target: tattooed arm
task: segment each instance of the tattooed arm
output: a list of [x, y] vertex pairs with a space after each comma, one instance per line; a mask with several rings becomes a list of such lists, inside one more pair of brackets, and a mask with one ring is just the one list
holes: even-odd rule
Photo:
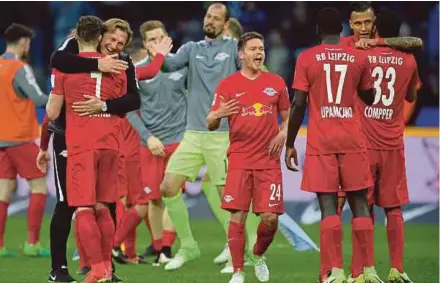
[[372, 48], [376, 46], [386, 46], [394, 48], [400, 50], [408, 52], [413, 52], [418, 50], [423, 47], [423, 43], [422, 39], [415, 37], [394, 37], [390, 38], [385, 38], [365, 39], [361, 39], [355, 44], [356, 48], [364, 49], [368, 49]]

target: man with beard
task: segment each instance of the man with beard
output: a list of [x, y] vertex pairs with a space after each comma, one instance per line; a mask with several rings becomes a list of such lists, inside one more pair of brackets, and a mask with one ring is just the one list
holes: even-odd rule
[[8, 207], [17, 185], [16, 180], [17, 174], [28, 181], [31, 191], [28, 213], [28, 238], [24, 245], [24, 254], [30, 256], [49, 256], [49, 250], [41, 248], [39, 240], [41, 224], [43, 217], [47, 191], [45, 173], [40, 172], [34, 162], [38, 152], [38, 147], [34, 142], [39, 134], [35, 107], [43, 107], [47, 102], [48, 98], [38, 86], [31, 67], [22, 61], [26, 58], [29, 52], [31, 40], [34, 36], [34, 32], [26, 26], [14, 23], [5, 30], [5, 37], [7, 45], [5, 53], [0, 56], [0, 120], [3, 121], [0, 130], [0, 257], [12, 255], [5, 247], [3, 239], [6, 223]]
[[[200, 251], [198, 245], [193, 236], [189, 222], [188, 210], [183, 200], [180, 189], [185, 182], [195, 180], [202, 166], [206, 164], [210, 182], [205, 182], [204, 187], [205, 194], [209, 194], [208, 200], [212, 208], [220, 208], [220, 199], [226, 179], [227, 165], [226, 152], [229, 146], [228, 126], [223, 122], [218, 131], [212, 132], [207, 132], [205, 120], [212, 104], [214, 92], [220, 80], [237, 71], [241, 64], [238, 57], [237, 40], [222, 36], [229, 21], [229, 10], [224, 4], [214, 3], [209, 6], [204, 19], [204, 27], [205, 39], [198, 42], [189, 42], [183, 45], [174, 56], [166, 58], [164, 65], [165, 71], [170, 72], [179, 70], [188, 66], [188, 110], [186, 131], [180, 144], [169, 161], [161, 188], [162, 197], [171, 218], [176, 227], [176, 232], [180, 240], [181, 246], [175, 257], [165, 266], [165, 270], [174, 270], [179, 268], [186, 262], [200, 257]], [[227, 233], [228, 221], [227, 213], [220, 213], [217, 217]]]

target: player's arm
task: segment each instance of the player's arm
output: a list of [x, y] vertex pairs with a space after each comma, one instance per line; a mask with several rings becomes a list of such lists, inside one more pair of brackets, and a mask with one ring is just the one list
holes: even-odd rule
[[371, 71], [370, 64], [366, 56], [365, 59], [363, 63], [361, 73], [361, 79], [358, 88], [358, 95], [359, 97], [364, 103], [368, 105], [372, 105], [374, 101], [375, 95], [375, 89], [373, 86], [373, 80], [371, 75]]
[[37, 168], [39, 168], [42, 172], [46, 173], [48, 165], [50, 158], [48, 151], [48, 147], [50, 138], [52, 132], [48, 130], [49, 120], [47, 114], [45, 114], [42, 125], [41, 129], [40, 148], [39, 153], [38, 153], [36, 162]]
[[377, 39], [379, 47], [380, 46], [386, 46], [398, 49], [404, 51], [415, 51], [420, 49], [423, 47], [423, 43], [422, 39], [415, 37], [395, 37], [391, 38], [381, 38]]
[[417, 63], [413, 55], [409, 53], [408, 58], [409, 63], [410, 61], [412, 72], [411, 79], [408, 86], [408, 90], [406, 95], [405, 98], [406, 101], [411, 103], [415, 101], [417, 98], [417, 93], [418, 91], [421, 87], [421, 82], [419, 76]]
[[136, 110], [140, 108], [141, 101], [136, 77], [136, 73], [134, 65], [130, 57], [127, 54], [125, 59], [128, 63], [128, 69], [126, 70], [127, 86], [127, 93], [120, 97], [112, 99], [106, 100], [107, 111], [105, 112], [112, 114], [119, 115], [127, 113]]
[[142, 144], [147, 144], [148, 139], [152, 136], [151, 132], [148, 129], [143, 122], [140, 116], [138, 115], [137, 111], [133, 111], [128, 113], [127, 114], [127, 118], [132, 127], [138, 132], [141, 138], [142, 142]]
[[117, 59], [118, 55], [116, 54], [97, 59], [95, 58], [85, 58], [77, 55], [79, 51], [78, 41], [73, 37], [68, 37], [59, 49], [54, 52], [51, 57], [51, 67], [55, 68], [65, 73], [81, 73], [97, 71], [119, 73], [127, 69], [127, 63], [122, 60]]
[[364, 49], [368, 49], [377, 46], [385, 46], [408, 52], [413, 52], [418, 50], [423, 47], [423, 43], [422, 39], [415, 37], [395, 37], [391, 38], [384, 38], [366, 39], [364, 38], [359, 40], [355, 45], [358, 48]]
[[41, 107], [45, 106], [48, 100], [48, 96], [42, 92], [36, 81], [35, 77], [32, 70], [30, 66], [25, 65], [16, 73], [13, 81], [13, 85], [16, 93], [25, 98], [29, 98], [35, 105], [37, 107]]
[[225, 82], [221, 81], [218, 86], [215, 94], [214, 95], [213, 103], [211, 109], [211, 110], [206, 119], [208, 131], [213, 131], [217, 130], [220, 126], [221, 119], [228, 117], [239, 112], [239, 106], [238, 101], [234, 99], [230, 99], [228, 95], [225, 86]]
[[[176, 54], [172, 56], [168, 56], [166, 57], [163, 65], [165, 73], [166, 72], [172, 72], [177, 71], [189, 65], [190, 57], [190, 53], [194, 42], [189, 42], [180, 47]], [[200, 59], [193, 58], [193, 60], [198, 60]]]
[[145, 80], [150, 79], [156, 76], [163, 64], [166, 57], [169, 53], [173, 47], [171, 38], [165, 37], [157, 44], [153, 44], [150, 46], [148, 46], [149, 50], [153, 58], [149, 65], [143, 66], [136, 66], [136, 75], [138, 80]]
[[49, 100], [46, 106], [46, 114], [49, 120], [53, 121], [59, 117], [64, 101], [64, 82], [65, 74], [62, 73], [55, 69], [54, 69], [51, 76], [51, 82], [52, 90], [49, 96]]
[[307, 106], [307, 101], [308, 93], [304, 91], [300, 90], [295, 90], [294, 97], [291, 105], [289, 118], [287, 125], [287, 132], [286, 147], [293, 148], [300, 128], [304, 117]]
[[55, 120], [59, 117], [64, 101], [64, 95], [54, 94], [56, 93], [51, 92], [49, 96], [49, 100], [46, 106], [46, 112], [48, 117], [51, 121]]
[[46, 151], [47, 151], [49, 143], [50, 137], [52, 133], [48, 128], [49, 126], [49, 119], [47, 114], [45, 114], [41, 128], [40, 143], [40, 149]]

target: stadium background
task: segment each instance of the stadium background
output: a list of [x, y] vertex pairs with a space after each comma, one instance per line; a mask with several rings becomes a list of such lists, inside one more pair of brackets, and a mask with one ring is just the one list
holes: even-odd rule
[[[415, 222], [438, 226], [439, 216], [439, 142], [438, 138], [439, 114], [439, 2], [380, 2], [380, 6], [387, 6], [397, 11], [402, 15], [404, 22], [401, 29], [401, 36], [416, 36], [423, 39], [424, 47], [416, 55], [423, 86], [419, 93], [415, 112], [410, 121], [405, 137], [407, 166], [411, 203], [404, 208], [404, 215], [407, 222]], [[203, 36], [202, 24], [205, 10], [209, 2], [136, 2], [107, 1], [103, 2], [0, 2], [0, 31], [4, 31], [7, 26], [13, 22], [21, 23], [32, 27], [36, 32], [36, 37], [32, 42], [29, 62], [32, 66], [42, 89], [49, 93], [49, 62], [52, 51], [60, 45], [81, 15], [93, 14], [105, 20], [112, 17], [119, 17], [128, 21], [139, 38], [138, 26], [146, 20], [157, 19], [164, 22], [170, 35], [174, 41], [174, 52], [184, 43], [190, 40], [201, 40]], [[239, 20], [246, 31], [255, 30], [261, 32], [266, 36], [267, 57], [267, 65], [270, 70], [282, 76], [288, 85], [292, 82], [295, 60], [301, 51], [317, 43], [315, 32], [315, 13], [322, 7], [330, 5], [324, 2], [240, 2], [228, 2], [231, 11], [231, 15]], [[318, 205], [314, 195], [299, 191], [301, 174], [290, 172], [283, 168], [287, 214], [305, 226], [318, 222], [320, 217]], [[190, 214], [192, 218], [212, 219], [212, 215], [200, 189], [200, 183], [196, 182], [189, 185], [186, 201], [190, 209]], [[19, 179], [19, 188], [13, 203], [10, 207], [9, 214], [26, 214], [29, 192], [27, 183]], [[52, 169], [47, 179], [51, 197], [46, 208], [48, 214], [52, 211], [55, 199]], [[347, 2], [332, 2], [337, 7], [348, 20]], [[299, 143], [300, 160], [303, 159], [305, 143], [304, 130]], [[344, 222], [349, 223], [352, 217], [347, 210], [343, 215]], [[344, 24], [344, 35], [351, 35], [347, 20]], [[384, 223], [383, 214], [378, 211], [377, 223]], [[3, 53], [5, 41], [0, 33], [0, 49]], [[44, 109], [37, 109], [40, 122], [44, 114]], [[438, 251], [438, 232], [435, 239]], [[378, 8], [379, 2], [373, 4]], [[43, 227], [46, 231], [48, 226]]]

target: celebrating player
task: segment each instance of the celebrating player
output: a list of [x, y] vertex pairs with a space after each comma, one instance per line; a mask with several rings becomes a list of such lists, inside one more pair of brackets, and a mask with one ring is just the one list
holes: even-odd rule
[[38, 124], [35, 107], [43, 107], [47, 102], [47, 97], [38, 86], [32, 70], [29, 65], [21, 61], [28, 56], [31, 40], [35, 33], [27, 27], [19, 24], [12, 24], [5, 30], [6, 52], [0, 56], [0, 117], [4, 122], [0, 128], [0, 258], [14, 254], [7, 250], [3, 238], [5, 231], [8, 207], [16, 187], [17, 174], [28, 181], [31, 191], [28, 213], [28, 238], [24, 245], [24, 254], [30, 256], [49, 256], [49, 251], [41, 247], [39, 241], [41, 225], [43, 219], [47, 190], [45, 174], [38, 170], [35, 164], [35, 159], [38, 153], [38, 148], [34, 141], [38, 136]]
[[[163, 179], [167, 162], [179, 144], [185, 128], [187, 103], [186, 92], [186, 85], [187, 67], [171, 73], [159, 73], [154, 80], [139, 81], [142, 102], [140, 114], [132, 112], [127, 115], [130, 122], [140, 135], [142, 141], [141, 145], [143, 190], [139, 194], [136, 200], [136, 206], [128, 211], [124, 218], [115, 238], [115, 252], [119, 252], [117, 248], [124, 239], [141, 221], [148, 214], [150, 220], [154, 250], [159, 251], [155, 263], [158, 264], [168, 262], [171, 257], [171, 246], [175, 236], [172, 226], [163, 227], [164, 207], [160, 191], [160, 185]], [[153, 46], [167, 36], [164, 24], [159, 21], [147, 21], [141, 25], [140, 30], [143, 40], [144, 47], [148, 49], [148, 56], [140, 57], [136, 66], [142, 66], [150, 64], [155, 52]], [[141, 51], [139, 47], [134, 52], [136, 56]]]
[[[106, 204], [115, 202], [117, 198], [117, 177], [114, 173], [117, 169], [120, 117], [109, 114], [82, 116], [78, 115], [72, 108], [73, 101], [84, 100], [84, 94], [94, 95], [105, 100], [121, 96], [125, 93], [126, 85], [126, 79], [125, 74], [105, 74], [98, 72], [75, 74], [67, 75], [55, 70], [54, 75], [54, 85], [46, 108], [49, 119], [54, 120], [59, 116], [65, 98], [66, 101], [66, 141], [68, 154], [67, 161], [67, 169], [70, 173], [67, 177], [67, 194], [69, 195], [68, 204], [76, 208], [75, 228], [78, 232], [79, 241], [91, 265], [91, 270], [83, 282], [99, 282], [112, 279], [111, 252], [115, 227], [111, 216]], [[101, 20], [93, 16], [80, 17], [76, 30], [81, 57], [104, 57], [97, 50], [103, 27]]]
[[317, 29], [322, 40], [322, 44], [301, 53], [297, 60], [293, 85], [295, 92], [289, 124], [285, 161], [288, 169], [298, 171], [292, 166], [291, 159], [298, 165], [294, 143], [304, 115], [307, 99], [310, 106], [305, 164], [301, 189], [317, 193], [321, 211], [321, 231], [320, 235], [321, 251], [321, 260], [320, 281], [325, 282], [345, 282], [342, 257], [342, 228], [340, 219], [337, 213], [337, 194], [339, 187], [346, 192], [353, 215], [352, 228], [352, 238], [357, 238], [360, 243], [360, 249], [352, 252], [359, 252], [364, 259], [364, 280], [370, 282], [381, 282], [375, 271], [372, 254], [373, 246], [372, 236], [373, 228], [366, 197], [367, 190], [372, 184], [367, 153], [358, 110], [356, 94], [369, 105], [373, 104], [374, 92], [369, 63], [365, 52], [352, 49], [339, 44], [339, 35], [342, 29], [342, 24], [339, 12], [332, 8], [326, 8], [319, 11]]
[[[186, 131], [180, 144], [169, 161], [161, 188], [163, 199], [171, 219], [176, 226], [176, 233], [180, 239], [181, 247], [174, 258], [165, 267], [166, 271], [180, 268], [185, 262], [199, 258], [201, 253], [193, 236], [189, 222], [188, 210], [183, 200], [180, 189], [187, 180], [194, 181], [202, 166], [206, 163], [210, 178], [209, 194], [206, 194], [211, 207], [220, 207], [220, 193], [223, 189], [226, 178], [227, 163], [226, 152], [229, 145], [229, 141], [226, 123], [222, 124], [218, 131], [210, 133], [206, 130], [205, 120], [212, 103], [212, 96], [219, 81], [237, 70], [240, 65], [237, 54], [236, 40], [223, 36], [225, 26], [229, 19], [229, 9], [223, 4], [215, 3], [210, 5], [204, 19], [205, 40], [197, 42], [189, 42], [183, 45], [175, 55], [166, 58], [164, 65], [165, 71], [177, 71], [188, 66], [188, 110]], [[228, 216], [226, 212], [215, 215], [226, 231], [228, 224]]]
[[[255, 32], [250, 32], [242, 35], [238, 43], [239, 56], [242, 61], [242, 70], [229, 76], [221, 81], [216, 91], [212, 109], [207, 118], [207, 128], [212, 131], [219, 127], [222, 118], [228, 118], [231, 144], [228, 151], [228, 158], [229, 164], [226, 184], [223, 196], [222, 208], [232, 212], [228, 232], [228, 242], [231, 253], [234, 270], [230, 283], [243, 283], [244, 279], [245, 223], [251, 200], [254, 213], [260, 215], [262, 220], [257, 231], [257, 241], [253, 250], [255, 257], [255, 272], [257, 279], [261, 282], [269, 281], [269, 272], [263, 255], [273, 240], [278, 227], [278, 215], [284, 213], [283, 200], [282, 177], [279, 156], [285, 140], [287, 123], [289, 112], [289, 98], [286, 86], [282, 78], [274, 74], [260, 71], [265, 59], [263, 36]], [[281, 131], [278, 125], [278, 113], [282, 117]]]
[[[409, 277], [404, 273], [403, 264], [404, 232], [404, 225], [401, 206], [409, 202], [406, 174], [403, 137], [405, 124], [403, 113], [404, 101], [412, 102], [416, 100], [418, 79], [417, 64], [413, 55], [385, 47], [380, 47], [369, 50], [368, 56], [372, 69], [372, 74], [376, 95], [372, 106], [361, 104], [361, 119], [364, 133], [367, 139], [367, 146], [371, 172], [375, 186], [372, 196], [374, 203], [380, 207], [384, 208], [387, 220], [387, 234], [391, 265], [388, 281], [395, 283], [399, 282], [410, 283]], [[390, 37], [397, 36], [400, 30], [401, 22], [396, 13], [383, 8], [375, 21], [380, 37]], [[362, 272], [362, 266], [356, 265], [352, 271], [355, 278]]]

